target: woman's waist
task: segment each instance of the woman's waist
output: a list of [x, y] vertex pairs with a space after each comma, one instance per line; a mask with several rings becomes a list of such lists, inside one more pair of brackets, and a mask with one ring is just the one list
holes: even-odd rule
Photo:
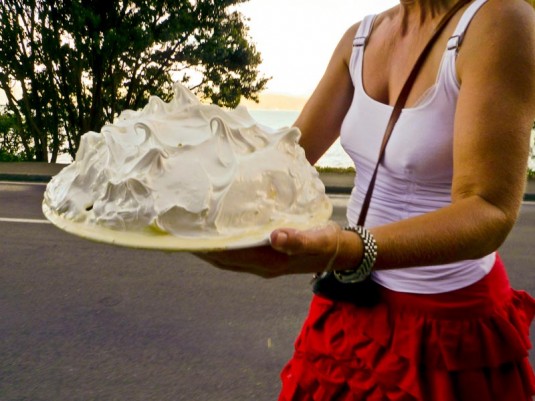
[[488, 273], [484, 273], [480, 279], [456, 289], [438, 293], [415, 293], [396, 291], [380, 285], [382, 297], [393, 309], [416, 310], [422, 313], [428, 312], [442, 318], [466, 318], [471, 316], [475, 317], [492, 313], [501, 306], [509, 303], [513, 294], [503, 263], [498, 254], [493, 254], [491, 260], [494, 260]]
[[[413, 267], [388, 270], [381, 270], [374, 273], [374, 280], [390, 290], [415, 294], [436, 294], [454, 291], [472, 284], [483, 278], [491, 269], [495, 261], [494, 253], [478, 259], [462, 261], [441, 265]], [[376, 227], [392, 223], [431, 212], [451, 204], [450, 187], [448, 183], [442, 184], [424, 185], [420, 183], [400, 183], [389, 186], [388, 191], [383, 187], [380, 191], [374, 191], [365, 224], [368, 227]], [[347, 216], [348, 224], [353, 225], [358, 221], [365, 192], [362, 188], [355, 187], [351, 195], [347, 209]]]
[[[493, 262], [489, 271], [476, 281], [454, 290], [437, 293], [415, 293], [390, 289], [381, 284], [377, 286], [380, 293], [380, 298], [384, 304], [388, 305], [388, 309], [400, 313], [414, 314], [425, 317], [444, 319], [465, 319], [478, 318], [494, 314], [510, 303], [515, 294], [510, 285], [503, 263], [498, 254], [493, 254]], [[333, 301], [326, 299], [322, 302], [332, 303]]]
[[[406, 268], [378, 270], [373, 273], [373, 280], [386, 289], [395, 293], [412, 294], [409, 296], [417, 299], [422, 296], [436, 297], [438, 301], [446, 294], [464, 289], [484, 280], [493, 267], [496, 261], [496, 254], [493, 253], [481, 258], [472, 260], [464, 260], [448, 264], [410, 267]], [[483, 305], [487, 304], [489, 293], [492, 297], [497, 291], [490, 291], [488, 286], [484, 282], [471, 293], [470, 302]], [[503, 287], [504, 292], [507, 287]]]

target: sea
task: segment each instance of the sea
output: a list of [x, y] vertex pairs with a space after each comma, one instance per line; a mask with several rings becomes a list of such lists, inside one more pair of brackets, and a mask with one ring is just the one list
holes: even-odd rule
[[[259, 123], [273, 129], [277, 129], [285, 127], [289, 127], [294, 123], [298, 116], [299, 112], [298, 110], [266, 110], [260, 109], [256, 110], [248, 110], [249, 114]], [[345, 153], [338, 140], [337, 140], [325, 154], [320, 158], [316, 164], [316, 166], [323, 167], [331, 167], [342, 168], [353, 167], [353, 163], [347, 154]], [[57, 162], [68, 164], [72, 162], [72, 158], [67, 154], [62, 154], [58, 156]]]
[[[285, 127], [290, 127], [295, 121], [299, 115], [299, 111], [289, 110], [268, 110], [254, 109], [248, 111], [257, 122], [261, 124], [275, 129]], [[323, 167], [329, 167], [344, 168], [353, 167], [353, 162], [345, 152], [341, 146], [339, 141], [337, 139], [324, 155], [316, 162], [316, 166]]]
[[[248, 111], [255, 120], [259, 123], [274, 129], [289, 127], [295, 122], [299, 114], [300, 110], [283, 110], [261, 109], [249, 109]], [[347, 168], [354, 166], [352, 161], [341, 146], [337, 139], [324, 155], [317, 161], [316, 166], [323, 167]], [[531, 141], [531, 153], [529, 163], [530, 169], [535, 170], [535, 130], [533, 130]], [[57, 158], [59, 163], [69, 163], [73, 160], [67, 155], [61, 155]]]

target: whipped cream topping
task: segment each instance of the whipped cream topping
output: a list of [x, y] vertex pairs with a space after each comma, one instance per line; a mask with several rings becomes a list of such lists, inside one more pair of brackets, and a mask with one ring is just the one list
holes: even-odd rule
[[242, 106], [232, 111], [213, 105], [202, 104], [185, 86], [175, 84], [174, 97], [168, 104], [157, 97], [151, 97], [147, 105], [139, 111], [126, 110], [111, 124], [104, 126], [100, 133], [90, 132], [84, 134], [74, 162], [53, 178], [46, 188], [43, 207], [69, 221], [118, 231], [155, 233], [187, 238], [233, 237], [267, 226], [302, 226], [313, 220], [326, 220], [331, 216], [332, 207], [318, 174], [305, 158], [304, 152], [298, 143], [300, 132], [295, 128], [272, 129], [258, 124]]

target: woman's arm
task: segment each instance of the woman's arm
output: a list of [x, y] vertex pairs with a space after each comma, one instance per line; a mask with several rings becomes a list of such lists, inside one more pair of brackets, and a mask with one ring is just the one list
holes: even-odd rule
[[[439, 264], [481, 257], [497, 249], [506, 238], [517, 217], [525, 185], [529, 138], [535, 114], [535, 22], [533, 9], [523, 1], [492, 0], [481, 9], [466, 35], [458, 57], [458, 73], [461, 84], [454, 129], [454, 171], [451, 206], [423, 215], [372, 229], [378, 245], [377, 269]], [[343, 269], [358, 265], [362, 256], [360, 241], [352, 232], [343, 232], [342, 237], [343, 244], [335, 269]], [[281, 251], [302, 252], [306, 247], [298, 237], [283, 235], [278, 242], [278, 233], [274, 233], [274, 246]]]
[[294, 125], [299, 128], [302, 134], [299, 144], [304, 148], [308, 161], [313, 165], [322, 156], [339, 136], [342, 122], [352, 101], [353, 91], [353, 86], [349, 72], [349, 61], [352, 50], [352, 42], [358, 28], [358, 23], [346, 31], [337, 46], [323, 76], [315, 90], [305, 105]]
[[[532, 8], [521, 0], [490, 0], [479, 12], [470, 26], [460, 51], [457, 66], [461, 84], [454, 128], [454, 172], [451, 205], [427, 214], [371, 229], [377, 242], [379, 251], [375, 269], [386, 269], [439, 264], [481, 257], [497, 249], [507, 236], [517, 217], [525, 185], [530, 133], [535, 113], [535, 17]], [[251, 272], [267, 277], [293, 273], [317, 272], [323, 270], [339, 245], [339, 251], [333, 269], [351, 269], [360, 264], [362, 257], [362, 244], [357, 235], [332, 225], [323, 229], [300, 231], [289, 229], [275, 230], [271, 236], [272, 246], [243, 252], [227, 252], [212, 260], [214, 264], [235, 270]], [[312, 139], [315, 125], [301, 122], [304, 130], [303, 143], [312, 162], [331, 142], [307, 142]], [[322, 94], [332, 94], [320, 85], [303, 116], [304, 121], [317, 121], [317, 116], [306, 118], [306, 113], [321, 112]], [[326, 84], [336, 78], [326, 73]], [[336, 64], [330, 64], [331, 71], [337, 71]]]

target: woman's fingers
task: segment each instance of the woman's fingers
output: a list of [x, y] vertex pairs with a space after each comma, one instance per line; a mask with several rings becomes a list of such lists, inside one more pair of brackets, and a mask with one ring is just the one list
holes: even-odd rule
[[197, 256], [217, 267], [232, 271], [247, 272], [268, 278], [275, 277], [285, 274], [308, 273], [322, 270], [337, 254], [339, 243], [340, 226], [333, 222], [321, 227], [303, 231], [290, 228], [283, 228], [273, 231], [270, 238], [272, 246], [266, 246], [251, 248], [202, 253], [196, 253]]
[[286, 228], [281, 228], [283, 229], [278, 229], [272, 232], [270, 238], [271, 245], [275, 250], [291, 255], [299, 254], [306, 246], [307, 241], [301, 233], [300, 231], [294, 229]]
[[219, 268], [239, 272], [247, 272], [265, 277], [274, 277], [285, 273], [287, 267], [288, 255], [277, 251], [269, 246], [231, 250], [217, 252], [197, 253], [195, 255], [207, 262]]
[[336, 223], [332, 222], [324, 226], [303, 231], [287, 228], [278, 229], [272, 232], [270, 239], [273, 248], [288, 255], [317, 254], [331, 254], [336, 248], [339, 233], [341, 229]]

